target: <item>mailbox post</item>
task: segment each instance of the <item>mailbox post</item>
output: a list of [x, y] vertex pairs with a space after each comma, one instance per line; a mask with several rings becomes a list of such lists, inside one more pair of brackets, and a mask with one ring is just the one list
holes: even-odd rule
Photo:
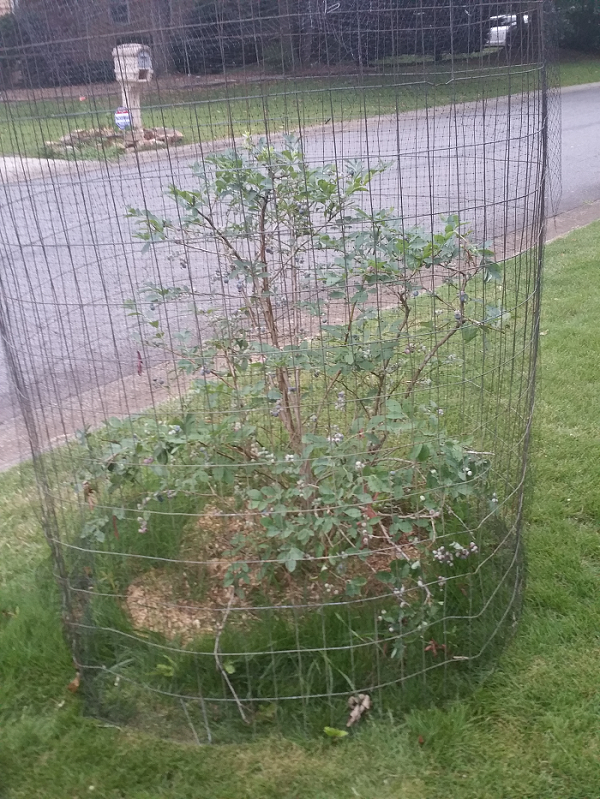
[[129, 43], [115, 47], [113, 51], [116, 79], [121, 84], [122, 92], [122, 105], [129, 109], [131, 121], [132, 134], [135, 141], [143, 139], [143, 127], [141, 111], [141, 94], [143, 89], [152, 79], [153, 73], [151, 53], [150, 48], [144, 45], [135, 43]]

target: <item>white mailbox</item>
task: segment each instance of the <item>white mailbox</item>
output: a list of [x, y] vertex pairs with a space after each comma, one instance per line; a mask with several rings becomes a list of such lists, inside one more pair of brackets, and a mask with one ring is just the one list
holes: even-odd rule
[[113, 51], [113, 56], [115, 67], [116, 80], [121, 83], [147, 83], [151, 81], [153, 75], [152, 60], [150, 48], [145, 45], [134, 43], [130, 43], [116, 46]]
[[143, 139], [143, 126], [141, 112], [141, 90], [152, 80], [153, 74], [151, 50], [148, 46], [136, 43], [129, 43], [115, 47], [113, 51], [116, 78], [122, 88], [122, 105], [129, 110], [133, 135], [135, 139]]

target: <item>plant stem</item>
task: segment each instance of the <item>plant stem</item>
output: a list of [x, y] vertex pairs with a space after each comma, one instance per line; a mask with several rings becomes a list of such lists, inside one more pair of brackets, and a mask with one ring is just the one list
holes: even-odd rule
[[413, 392], [416, 385], [424, 369], [437, 353], [442, 346], [448, 342], [463, 325], [464, 321], [463, 316], [456, 324], [435, 346], [427, 355], [422, 362], [413, 376], [404, 395], [405, 400], [409, 398]]
[[249, 720], [246, 715], [244, 709], [230, 680], [227, 672], [222, 663], [220, 651], [220, 639], [236, 595], [232, 587], [230, 598], [217, 632], [214, 648], [214, 656], [217, 667], [230, 691], [238, 708], [241, 717], [245, 724], [249, 724]]

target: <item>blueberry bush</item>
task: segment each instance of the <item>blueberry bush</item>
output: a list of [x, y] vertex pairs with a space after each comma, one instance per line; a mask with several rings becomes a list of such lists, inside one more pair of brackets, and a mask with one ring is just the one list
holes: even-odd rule
[[[194, 168], [195, 188], [169, 187], [174, 217], [166, 219], [146, 209], [129, 209], [146, 250], [163, 248], [182, 269], [180, 285], [147, 284], [127, 306], [144, 331], [144, 344], [171, 359], [188, 386], [176, 413], [169, 409], [110, 424], [104, 431], [83, 436], [95, 456], [80, 484], [89, 492], [113, 498], [94, 507], [82, 535], [100, 547], [132, 509], [116, 497], [130, 497], [141, 536], [147, 533], [160, 502], [187, 496], [199, 517], [209, 502], [226, 518], [243, 518], [244, 525], [223, 542], [219, 555], [228, 563], [223, 584], [234, 595], [248, 598], [259, 591], [283, 602], [295, 585], [308, 585], [321, 602], [386, 594], [390, 599], [376, 617], [383, 632], [394, 640], [393, 655], [401, 657], [409, 632], [421, 637], [441, 608], [448, 576], [472, 566], [483, 553], [459, 518], [468, 503], [483, 503], [492, 513], [498, 497], [490, 491], [490, 453], [477, 451], [474, 443], [450, 434], [430, 389], [440, 374], [451, 374], [462, 362], [452, 348], [456, 341], [464, 351], [479, 337], [501, 336], [511, 322], [508, 312], [485, 301], [487, 283], [500, 281], [503, 274], [488, 246], [473, 242], [466, 226], [455, 216], [443, 220], [437, 232], [406, 226], [393, 209], [373, 209], [366, 201], [389, 167], [347, 160], [343, 166], [309, 164], [296, 138], [286, 138], [279, 146], [247, 138], [240, 149], [216, 153]], [[191, 320], [190, 329], [174, 329], [173, 318]]]

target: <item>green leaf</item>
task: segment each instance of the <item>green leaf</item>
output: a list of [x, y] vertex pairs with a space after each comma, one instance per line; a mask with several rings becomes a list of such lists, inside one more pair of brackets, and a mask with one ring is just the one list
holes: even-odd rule
[[406, 415], [402, 408], [402, 405], [397, 400], [389, 399], [386, 404], [386, 415], [388, 419], [401, 419], [406, 417]]
[[167, 464], [169, 459], [169, 455], [168, 451], [162, 444], [158, 444], [154, 449], [153, 454], [154, 459], [158, 464], [165, 465]]
[[389, 421], [387, 424], [387, 430], [390, 432], [411, 432], [415, 429], [415, 424], [410, 421], [405, 422], [393, 421]]
[[399, 531], [408, 534], [413, 531], [413, 522], [406, 520], [394, 520], [394, 527]]
[[323, 732], [324, 730], [325, 735], [331, 738], [336, 739], [347, 737], [350, 734], [346, 731], [331, 727], [325, 726]]
[[350, 300], [353, 303], [359, 304], [367, 301], [369, 296], [367, 292], [363, 290], [361, 290], [351, 297]]
[[[362, 492], [355, 493], [356, 500], [362, 504], [370, 504], [373, 502], [373, 498], [370, 494]], [[380, 489], [375, 489], [378, 490]]]
[[484, 271], [484, 282], [488, 282], [493, 281], [498, 282], [502, 282], [503, 278], [503, 275], [498, 264], [494, 263], [485, 266]]
[[290, 573], [294, 572], [298, 561], [304, 559], [304, 553], [296, 547], [292, 547], [283, 553], [281, 558], [284, 562], [287, 569]]
[[392, 562], [390, 566], [390, 570], [396, 580], [401, 579], [408, 577], [411, 568], [409, 563], [396, 560]]
[[475, 325], [463, 325], [461, 328], [463, 339], [467, 344], [478, 336], [479, 328]]
[[417, 443], [413, 448], [410, 455], [410, 459], [419, 462], [425, 462], [430, 456], [430, 450], [429, 446], [424, 443]]
[[485, 305], [486, 317], [483, 322], [490, 325], [495, 328], [500, 329], [508, 324], [511, 318], [511, 314], [505, 311], [502, 307], [498, 307], [490, 305]]
[[226, 660], [223, 664], [223, 668], [227, 674], [232, 675], [236, 672], [236, 668], [232, 660]]
[[393, 658], [402, 658], [404, 654], [406, 647], [404, 643], [401, 638], [398, 638], [392, 651], [391, 656]]
[[355, 582], [357, 580], [365, 578], [356, 578], [347, 582], [346, 587], [346, 592], [347, 596], [352, 597], [359, 596], [362, 588], [363, 584]]
[[377, 475], [368, 475], [366, 479], [369, 489], [375, 493], [380, 492], [386, 490], [387, 486]]

